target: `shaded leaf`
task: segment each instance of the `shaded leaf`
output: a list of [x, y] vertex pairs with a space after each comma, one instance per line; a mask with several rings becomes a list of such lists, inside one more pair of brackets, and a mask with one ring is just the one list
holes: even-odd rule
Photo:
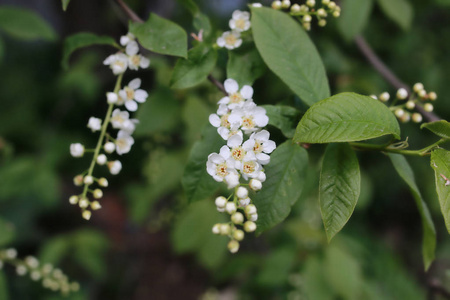
[[63, 11], [66, 11], [69, 4], [70, 0], [62, 0], [62, 5]]
[[72, 53], [77, 50], [81, 48], [90, 46], [95, 45], [107, 45], [115, 47], [120, 47], [116, 43], [114, 39], [108, 36], [100, 36], [90, 33], [86, 32], [82, 32], [70, 36], [65, 39], [63, 47], [63, 58], [61, 63], [64, 69], [67, 69], [69, 66], [69, 59]]
[[390, 153], [388, 155], [397, 172], [409, 187], [414, 198], [420, 214], [422, 222], [423, 235], [422, 246], [422, 251], [425, 270], [427, 270], [435, 258], [436, 238], [436, 231], [428, 208], [422, 197], [415, 180], [413, 171], [403, 155]]
[[199, 31], [203, 29], [203, 36], [205, 37], [210, 35], [211, 31], [211, 26], [209, 18], [204, 14], [202, 13], [201, 12], [197, 4], [192, 0], [176, 0], [180, 3], [190, 12], [193, 17], [193, 24], [195, 29]]
[[10, 299], [9, 296], [7, 280], [6, 276], [2, 270], [0, 268], [0, 299], [3, 300], [8, 300]]
[[381, 102], [370, 97], [352, 93], [342, 93], [325, 99], [314, 105], [307, 111], [297, 126], [296, 133], [294, 137], [294, 142], [313, 143], [347, 142], [364, 140], [391, 134], [398, 139], [400, 138], [400, 127], [393, 113]]
[[30, 10], [11, 6], [0, 6], [0, 29], [13, 37], [25, 40], [31, 40], [42, 39], [50, 41], [55, 40], [57, 36], [56, 33], [50, 25], [41, 16]]
[[352, 215], [360, 194], [360, 183], [361, 181], [358, 161], [356, 155], [350, 146], [345, 142], [340, 144], [331, 144], [327, 146], [320, 175], [319, 194], [320, 208], [324, 225], [328, 240], [329, 241], [342, 229]]
[[254, 81], [263, 75], [267, 69], [265, 64], [256, 48], [252, 45], [247, 44], [246, 46], [245, 44], [238, 48], [228, 52], [229, 57], [227, 65], [227, 77], [235, 79], [239, 84], [240, 86], [247, 85], [252, 85]]
[[444, 120], [439, 120], [441, 121], [437, 121], [428, 123], [423, 123], [420, 128], [422, 129], [425, 128], [429, 130], [435, 134], [443, 138], [450, 139], [450, 124], [448, 121]]
[[308, 162], [308, 155], [306, 150], [298, 145], [288, 141], [278, 146], [271, 156], [271, 162], [264, 168], [268, 178], [263, 184], [263, 189], [255, 195], [254, 202], [258, 209], [257, 233], [260, 233], [275, 226], [284, 220], [289, 214], [291, 210], [291, 206], [297, 201], [301, 194], [305, 179]]
[[281, 130], [282, 133], [288, 138], [292, 138], [295, 133], [295, 129], [299, 119], [300, 119], [301, 112], [293, 107], [281, 105], [260, 105], [266, 110], [266, 114], [269, 118], [269, 124]]
[[264, 7], [251, 7], [252, 15], [251, 20], [254, 40], [257, 48], [267, 66], [296, 94], [308, 105], [312, 105], [320, 100], [330, 96], [328, 81], [322, 61], [316, 48], [302, 27], [287, 14], [283, 12]]
[[153, 52], [166, 55], [178, 56], [186, 58], [187, 56], [187, 35], [184, 29], [175, 23], [159, 16], [155, 14], [151, 13], [149, 19], [144, 23], [130, 22], [129, 27], [129, 31], [136, 36], [142, 46], [147, 49]]
[[442, 149], [435, 149], [431, 154], [431, 167], [434, 169], [435, 173], [436, 189], [438, 196], [442, 213], [445, 221], [446, 227], [450, 234], [450, 168], [450, 152], [446, 150]]
[[404, 30], [408, 30], [411, 26], [412, 21], [413, 17], [413, 8], [411, 4], [406, 0], [378, 0], [378, 3], [383, 11], [389, 18], [395, 22]]
[[337, 21], [339, 30], [341, 34], [347, 41], [351, 41], [356, 36], [362, 33], [369, 19], [372, 10], [373, 4], [373, 0], [346, 0], [341, 2], [342, 12], [340, 16]]
[[215, 66], [217, 58], [217, 51], [202, 43], [189, 50], [187, 59], [181, 58], [177, 61], [173, 71], [170, 83], [171, 88], [180, 89], [192, 87], [204, 81]]
[[14, 240], [15, 236], [15, 229], [13, 224], [2, 219], [0, 219], [0, 247], [3, 247], [10, 243]]

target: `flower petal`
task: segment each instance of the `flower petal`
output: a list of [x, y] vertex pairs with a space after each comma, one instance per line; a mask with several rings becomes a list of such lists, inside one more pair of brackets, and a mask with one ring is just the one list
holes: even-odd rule
[[129, 100], [125, 101], [125, 106], [129, 111], [133, 111], [133, 112], [137, 110], [138, 106], [136, 102], [133, 100]]
[[226, 81], [225, 79], [224, 85], [226, 92], [230, 94], [230, 93], [234, 93], [238, 91], [239, 87], [238, 83], [233, 79], [227, 79]]
[[211, 114], [209, 117], [209, 121], [212, 126], [216, 127], [220, 127], [221, 121], [219, 116], [215, 114]]
[[236, 134], [232, 136], [228, 139], [227, 145], [232, 148], [240, 146], [242, 144], [243, 138], [239, 135]]
[[266, 154], [262, 153], [258, 153], [260, 154], [256, 154], [256, 157], [259, 163], [264, 165], [269, 163], [270, 161], [270, 156]]
[[141, 79], [140, 78], [136, 78], [132, 80], [131, 80], [128, 85], [128, 87], [134, 90], [138, 89], [140, 87], [141, 83]]
[[148, 96], [148, 93], [145, 91], [141, 89], [139, 89], [135, 91], [135, 97], [134, 97], [137, 102], [141, 103], [145, 102]]
[[276, 147], [276, 143], [274, 141], [270, 140], [269, 140], [265, 142], [264, 141], [263, 148], [263, 152], [268, 153], [270, 153], [274, 151]]
[[252, 87], [248, 85], [244, 85], [240, 91], [241, 95], [245, 98], [243, 99], [251, 99], [253, 95], [253, 91], [254, 92]]

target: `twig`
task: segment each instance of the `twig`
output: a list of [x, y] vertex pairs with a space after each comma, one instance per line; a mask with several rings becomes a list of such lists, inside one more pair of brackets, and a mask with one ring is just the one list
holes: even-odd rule
[[132, 21], [140, 23], [144, 23], [144, 21], [122, 0], [115, 0], [116, 2], [121, 8], [124, 12]]
[[228, 94], [225, 89], [223, 84], [220, 82], [210, 74], [209, 76], [208, 74], [208, 80], [213, 83], [216, 87], [226, 95], [228, 95]]
[[429, 282], [428, 286], [429, 292], [428, 299], [433, 299], [437, 298], [434, 296], [439, 295], [446, 299], [450, 299], [450, 292], [446, 290], [438, 280], [433, 280]]
[[[390, 84], [397, 89], [401, 88], [405, 88], [410, 94], [411, 91], [410, 87], [400, 80], [384, 63], [376, 54], [367, 42], [363, 37], [359, 35], [354, 39], [359, 49], [366, 58], [371, 64], [382, 76]], [[435, 114], [430, 112], [425, 111], [422, 106], [416, 106], [417, 110], [430, 122], [441, 120], [441, 118]]]

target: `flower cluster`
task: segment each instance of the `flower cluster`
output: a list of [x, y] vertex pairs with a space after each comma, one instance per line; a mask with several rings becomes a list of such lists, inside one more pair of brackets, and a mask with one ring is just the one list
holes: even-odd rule
[[69, 282], [68, 277], [59, 269], [55, 268], [50, 264], [45, 264], [41, 266], [38, 260], [34, 256], [29, 256], [22, 260], [17, 258], [17, 251], [12, 248], [0, 251], [0, 269], [2, 269], [5, 263], [12, 265], [16, 268], [16, 273], [20, 276], [25, 276], [27, 273], [33, 281], [37, 281], [41, 280], [44, 287], [54, 291], [60, 291], [64, 294], [68, 294], [71, 292], [75, 292], [79, 290], [79, 284], [76, 282]]
[[[218, 102], [219, 106], [216, 114], [211, 114], [209, 118], [210, 123], [217, 128], [219, 135], [228, 142], [220, 149], [219, 153], [210, 154], [206, 165], [208, 173], [218, 182], [225, 182], [230, 190], [234, 188], [234, 193], [227, 198], [221, 196], [215, 199], [215, 203], [219, 212], [225, 212], [231, 215], [231, 222], [213, 225], [213, 233], [227, 236], [231, 239], [228, 245], [230, 252], [235, 253], [239, 248], [239, 242], [243, 240], [244, 232], [252, 232], [256, 230], [256, 222], [258, 218], [257, 209], [249, 196], [249, 190], [240, 183], [241, 178], [247, 181], [251, 190], [258, 191], [262, 188], [262, 184], [266, 179], [264, 168], [270, 161], [269, 154], [275, 150], [276, 146], [275, 142], [271, 141], [269, 132], [263, 129], [269, 122], [265, 109], [256, 105], [252, 100], [253, 88], [245, 84], [240, 90], [238, 83], [232, 79], [227, 79], [224, 84], [225, 90], [229, 94]], [[236, 227], [241, 226], [243, 230]]]
[[317, 19], [318, 25], [322, 27], [326, 26], [327, 22], [326, 18], [330, 15], [336, 18], [340, 16], [341, 9], [335, 2], [328, 0], [322, 0], [320, 8], [316, 9], [316, 0], [307, 0], [305, 4], [300, 5], [298, 4], [293, 4], [291, 7], [291, 2], [288, 0], [284, 0], [282, 1], [272, 1], [272, 8], [277, 10], [284, 9], [289, 9], [291, 15], [299, 19], [305, 29], [309, 31], [311, 28], [311, 22], [314, 15]]
[[250, 17], [249, 12], [235, 10], [232, 15], [232, 19], [230, 19], [229, 24], [231, 31], [227, 31], [222, 34], [216, 41], [217, 45], [222, 48], [224, 47], [230, 50], [240, 47], [242, 43], [241, 33], [249, 30], [251, 26]]
[[[93, 152], [93, 157], [89, 168], [74, 178], [74, 184], [78, 186], [84, 186], [82, 194], [70, 196], [69, 202], [74, 205], [78, 205], [81, 209], [83, 218], [89, 220], [91, 216], [91, 210], [97, 210], [101, 208], [100, 204], [97, 200], [91, 201], [88, 197], [89, 192], [94, 199], [100, 199], [103, 195], [103, 191], [98, 187], [108, 187], [108, 182], [106, 178], [97, 178], [93, 176], [93, 171], [96, 164], [107, 166], [112, 175], [118, 174], [122, 168], [121, 161], [109, 159], [107, 155], [115, 152], [119, 155], [125, 154], [129, 152], [134, 142], [132, 135], [139, 120], [130, 118], [130, 112], [136, 111], [139, 103], [145, 102], [148, 96], [147, 92], [140, 88], [142, 81], [138, 78], [131, 80], [126, 86], [121, 87], [122, 78], [124, 73], [127, 69], [134, 70], [141, 68], [148, 68], [150, 60], [139, 54], [139, 47], [137, 42], [132, 34], [128, 33], [127, 35], [121, 37], [120, 42], [124, 49], [115, 54], [108, 56], [103, 63], [109, 66], [114, 74], [118, 75], [116, 85], [114, 91], [106, 93], [106, 98], [108, 105], [108, 110], [104, 120], [95, 117], [91, 117], [88, 122], [87, 127], [94, 132], [100, 131], [100, 135], [95, 149], [85, 149], [84, 145], [76, 143], [70, 145], [70, 152], [73, 157], [81, 157], [88, 152]], [[106, 132], [109, 124], [118, 131], [115, 139]], [[95, 183], [99, 186], [95, 189], [92, 187]], [[104, 153], [101, 153], [103, 148]]]
[[[412, 112], [417, 106], [421, 106], [425, 112], [432, 112], [434, 108], [430, 101], [435, 101], [437, 98], [437, 94], [434, 92], [427, 92], [424, 88], [423, 83], [416, 83], [413, 87], [413, 93], [409, 94], [407, 90], [403, 88], [398, 89], [395, 97], [390, 106], [391, 111], [393, 111], [395, 115], [401, 122], [405, 123], [411, 120], [416, 123], [422, 122], [423, 118], [421, 114], [417, 112]], [[388, 102], [391, 98], [389, 93], [384, 92], [377, 97], [376, 95], [371, 95], [372, 98], [377, 99], [383, 102]], [[396, 105], [398, 101], [404, 101], [403, 104]]]

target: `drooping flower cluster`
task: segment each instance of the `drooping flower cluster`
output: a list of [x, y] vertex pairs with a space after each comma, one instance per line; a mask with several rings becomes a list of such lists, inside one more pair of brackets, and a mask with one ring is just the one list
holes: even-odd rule
[[[222, 196], [216, 198], [215, 203], [219, 212], [225, 212], [231, 215], [231, 221], [227, 223], [214, 225], [212, 231], [216, 234], [226, 235], [231, 239], [228, 245], [230, 252], [235, 253], [239, 248], [239, 242], [243, 240], [244, 232], [252, 232], [256, 230], [256, 222], [258, 218], [257, 209], [249, 196], [249, 190], [241, 184], [241, 179], [249, 181], [248, 185], [252, 191], [258, 191], [262, 188], [262, 184], [266, 179], [264, 168], [270, 161], [269, 154], [275, 150], [276, 144], [270, 138], [268, 130], [262, 130], [268, 123], [269, 119], [264, 108], [257, 106], [253, 101], [253, 88], [245, 84], [240, 90], [238, 83], [232, 79], [227, 79], [224, 84], [225, 90], [229, 94], [218, 102], [219, 106], [216, 114], [211, 114], [209, 120], [212, 125], [217, 128], [218, 134], [228, 143], [220, 149], [219, 153], [210, 154], [206, 165], [207, 171], [216, 181], [226, 183], [229, 189], [234, 189], [234, 193], [228, 199]], [[237, 228], [241, 225], [244, 230]]]
[[230, 50], [240, 47], [242, 43], [241, 33], [249, 30], [251, 26], [250, 17], [249, 12], [242, 11], [238, 10], [235, 10], [232, 15], [232, 19], [230, 19], [229, 24], [231, 31], [227, 31], [223, 33], [221, 37], [218, 38], [216, 42], [219, 47], [224, 47]]
[[[413, 93], [409, 94], [407, 90], [403, 88], [397, 90], [396, 96], [390, 105], [390, 109], [401, 122], [406, 123], [411, 120], [416, 123], [421, 123], [423, 119], [422, 115], [418, 112], [411, 112], [418, 107], [416, 106], [421, 106], [425, 112], [429, 112], [433, 111], [434, 107], [429, 101], [434, 101], [437, 99], [437, 95], [434, 91], [428, 92], [426, 91], [422, 83], [416, 83], [413, 87]], [[372, 98], [377, 99], [383, 102], [388, 102], [391, 98], [389, 93], [384, 92], [377, 97], [376, 95], [371, 95]], [[406, 101], [402, 104], [396, 105], [398, 101]]]
[[64, 294], [68, 294], [79, 290], [79, 284], [76, 282], [70, 282], [67, 276], [59, 269], [55, 268], [50, 264], [40, 265], [39, 261], [34, 256], [29, 256], [22, 260], [17, 258], [17, 251], [13, 248], [2, 250], [0, 250], [0, 269], [2, 269], [5, 264], [9, 264], [15, 267], [17, 275], [24, 276], [28, 274], [33, 281], [42, 281], [42, 286], [53, 291], [60, 291]]
[[337, 19], [340, 15], [341, 9], [334, 1], [326, 0], [322, 0], [320, 8], [316, 9], [316, 0], [307, 0], [305, 4], [300, 5], [298, 4], [294, 4], [291, 6], [290, 0], [285, 0], [281, 1], [273, 1], [271, 5], [273, 9], [281, 10], [279, 9], [289, 9], [291, 15], [297, 18], [302, 24], [305, 29], [309, 31], [311, 28], [311, 22], [314, 15], [317, 19], [318, 25], [322, 27], [326, 26], [327, 22], [326, 19], [330, 14]]
[[[73, 157], [81, 157], [87, 152], [93, 152], [93, 157], [89, 168], [79, 175], [74, 178], [74, 184], [78, 186], [84, 186], [82, 194], [70, 196], [69, 202], [74, 205], [78, 205], [81, 209], [83, 218], [89, 220], [91, 216], [91, 210], [97, 210], [101, 208], [100, 204], [97, 200], [91, 201], [88, 196], [89, 192], [94, 199], [100, 199], [103, 195], [102, 189], [98, 188], [93, 189], [93, 185], [96, 184], [100, 187], [108, 187], [108, 182], [106, 178], [97, 178], [93, 176], [93, 171], [96, 164], [101, 165], [106, 165], [112, 175], [118, 174], [122, 170], [122, 165], [120, 161], [111, 159], [107, 155], [115, 152], [119, 155], [125, 154], [129, 152], [134, 142], [132, 135], [139, 120], [130, 118], [130, 112], [136, 111], [138, 107], [138, 103], [142, 103], [146, 101], [148, 94], [145, 90], [140, 89], [141, 81], [139, 78], [135, 78], [122, 88], [121, 84], [123, 75], [127, 69], [134, 70], [141, 68], [147, 68], [150, 62], [147, 58], [139, 54], [139, 47], [137, 42], [132, 34], [129, 33], [121, 37], [120, 44], [125, 48], [115, 54], [108, 56], [103, 63], [111, 68], [113, 74], [118, 75], [116, 85], [114, 91], [106, 93], [106, 98], [108, 105], [108, 110], [104, 120], [93, 117], [89, 119], [87, 127], [94, 132], [100, 131], [100, 135], [95, 149], [85, 149], [84, 145], [76, 143], [70, 145], [70, 152]], [[118, 130], [116, 138], [113, 138], [110, 134], [106, 132], [110, 123], [112, 128]], [[101, 153], [103, 148], [104, 153]]]

